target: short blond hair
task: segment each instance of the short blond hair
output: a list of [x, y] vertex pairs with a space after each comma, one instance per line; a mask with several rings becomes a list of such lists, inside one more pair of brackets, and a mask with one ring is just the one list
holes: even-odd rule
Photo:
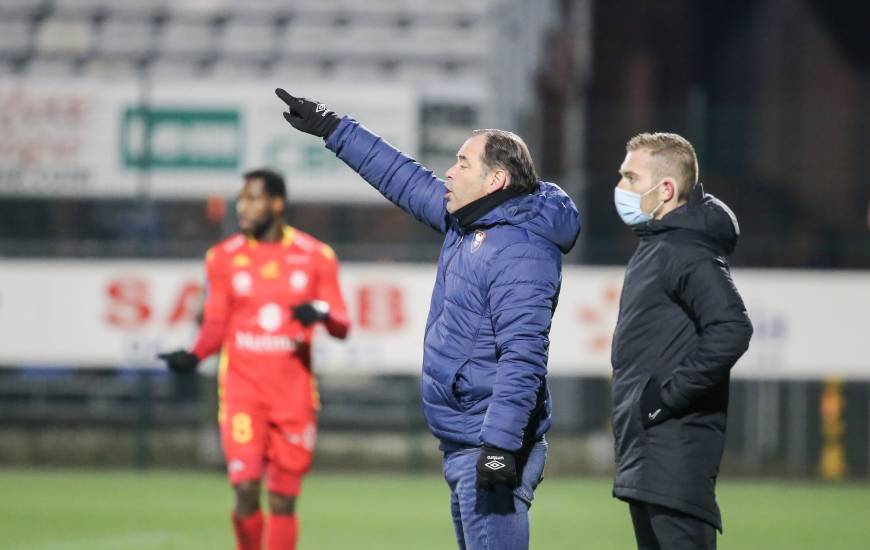
[[627, 152], [642, 150], [648, 151], [652, 157], [656, 157], [659, 162], [657, 162], [656, 179], [668, 176], [675, 177], [678, 189], [678, 199], [682, 200], [686, 198], [698, 182], [698, 163], [695, 151], [690, 142], [678, 134], [658, 132], [656, 133], [641, 133], [631, 138], [626, 145]]

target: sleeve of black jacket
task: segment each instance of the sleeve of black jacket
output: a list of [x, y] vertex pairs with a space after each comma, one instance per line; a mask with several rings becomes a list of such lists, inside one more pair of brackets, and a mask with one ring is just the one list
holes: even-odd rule
[[753, 329], [743, 302], [732, 280], [727, 263], [722, 257], [708, 258], [680, 265], [671, 276], [671, 290], [693, 320], [700, 337], [697, 347], [676, 367], [671, 376], [662, 383], [662, 400], [676, 414], [684, 413], [706, 393], [726, 378], [730, 370], [748, 348]]

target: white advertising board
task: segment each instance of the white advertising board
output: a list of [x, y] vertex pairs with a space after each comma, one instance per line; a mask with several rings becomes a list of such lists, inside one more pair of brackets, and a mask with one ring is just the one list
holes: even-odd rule
[[[0, 270], [0, 365], [9, 366], [160, 367], [153, 359], [155, 352], [192, 344], [197, 330], [194, 320], [198, 309], [203, 278], [200, 262], [46, 261], [6, 261]], [[734, 369], [735, 378], [817, 378], [834, 376], [870, 380], [870, 361], [859, 347], [866, 337], [865, 307], [870, 303], [870, 275], [859, 272], [817, 272], [736, 270], [733, 277], [746, 302], [756, 331], [749, 350]], [[340, 274], [353, 325], [350, 339], [341, 343], [321, 333], [317, 339], [315, 368], [321, 372], [419, 373], [422, 355], [422, 340], [436, 266], [432, 265], [344, 263]], [[608, 375], [611, 338], [615, 323], [623, 271], [618, 268], [566, 267], [561, 296], [552, 327], [549, 367], [552, 374]]]
[[322, 140], [291, 128], [281, 115], [286, 106], [273, 94], [276, 86], [288, 86], [291, 93], [321, 100], [338, 113], [349, 113], [405, 152], [415, 156], [419, 134], [419, 110], [417, 93], [403, 85], [362, 84], [351, 86], [325, 82], [282, 82], [158, 81], [146, 87], [131, 83], [67, 79], [59, 82], [10, 78], [0, 82], [0, 195], [85, 197], [92, 196], [128, 197], [138, 195], [177, 197], [235, 196], [240, 188], [240, 173], [255, 167], [268, 167], [281, 171], [289, 178], [293, 201], [366, 202], [384, 199], [325, 148]]

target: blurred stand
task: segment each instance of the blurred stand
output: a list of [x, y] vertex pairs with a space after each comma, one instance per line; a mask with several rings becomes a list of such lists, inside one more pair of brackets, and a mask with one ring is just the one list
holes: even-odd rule
[[[277, 84], [330, 83], [334, 95], [356, 96], [348, 105], [380, 114], [362, 122], [400, 136], [396, 143], [442, 175], [472, 127], [500, 127], [516, 131], [528, 140], [542, 177], [562, 184], [581, 208], [585, 228], [566, 264], [623, 266], [637, 242], [612, 211], [612, 190], [628, 137], [645, 130], [677, 131], [696, 144], [705, 188], [732, 206], [741, 223], [742, 237], [732, 264], [743, 269], [870, 270], [870, 180], [863, 162], [870, 145], [870, 47], [866, 37], [867, 4], [813, 0], [739, 0], [722, 4], [695, 1], [507, 0], [245, 1], [0, 0], [0, 257], [23, 259], [199, 259], [210, 245], [234, 230], [233, 182], [254, 160], [289, 167], [291, 223], [330, 242], [344, 262], [435, 262], [440, 246], [439, 236], [384, 201], [365, 199], [363, 182], [340, 182], [325, 193], [328, 170], [345, 173], [318, 144], [288, 143], [270, 91]], [[70, 358], [70, 365], [5, 364], [0, 369], [0, 465], [91, 465], [219, 467], [214, 378], [208, 375], [179, 378], [155, 370], [93, 369]], [[821, 363], [813, 380], [733, 381], [725, 470], [748, 475], [862, 478], [870, 475], [870, 383], [827, 379]], [[417, 376], [323, 376], [318, 468], [355, 468], [421, 471], [438, 468], [436, 443], [423, 429]], [[548, 472], [602, 474], [612, 467], [608, 379], [576, 375], [552, 378], [556, 412]], [[82, 122], [115, 88], [127, 86], [133, 99], [108, 120], [94, 116], [99, 135]], [[119, 174], [119, 181], [90, 179], [100, 170]], [[184, 95], [197, 86], [208, 86], [210, 97]], [[0, 289], [0, 310], [17, 289]], [[94, 184], [87, 192], [70, 193], [67, 186]], [[256, 88], [254, 95], [232, 91], [246, 83]], [[132, 175], [132, 191], [122, 189], [120, 178]], [[198, 135], [196, 123], [216, 125]], [[73, 94], [76, 84], [92, 94]], [[256, 141], [272, 132], [268, 145]], [[837, 284], [818, 284], [821, 293]]]
[[[216, 403], [216, 379], [208, 375], [181, 377], [158, 371], [0, 370], [0, 466], [223, 467], [215, 425]], [[870, 478], [870, 383], [838, 381], [739, 381], [733, 381], [724, 469], [730, 475], [840, 479]], [[315, 466], [320, 471], [334, 470], [433, 472], [441, 468], [436, 440], [427, 433], [420, 407], [419, 378], [412, 376], [331, 376], [318, 377], [323, 405]], [[551, 448], [550, 474], [609, 475], [614, 460], [609, 426], [609, 380], [595, 377], [552, 377], [551, 388], [558, 411], [550, 436]]]

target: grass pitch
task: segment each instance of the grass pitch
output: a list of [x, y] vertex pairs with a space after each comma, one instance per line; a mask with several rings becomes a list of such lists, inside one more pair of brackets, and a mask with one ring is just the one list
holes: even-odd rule
[[[132, 550], [233, 548], [228, 515], [232, 496], [222, 474], [189, 472], [110, 472], [46, 470], [0, 470], [0, 548], [8, 550]], [[300, 550], [442, 550], [455, 548], [446, 484], [437, 476], [320, 474], [309, 476], [298, 504], [301, 523]], [[867, 548], [869, 531], [870, 486], [864, 484], [840, 485], [782, 482], [724, 481], [718, 491], [725, 521], [725, 535], [719, 539], [719, 549], [819, 549], [830, 550]], [[626, 506], [610, 497], [610, 482], [606, 479], [548, 477], [538, 490], [532, 512], [532, 549], [584, 549], [593, 550], [632, 549], [633, 536]]]

